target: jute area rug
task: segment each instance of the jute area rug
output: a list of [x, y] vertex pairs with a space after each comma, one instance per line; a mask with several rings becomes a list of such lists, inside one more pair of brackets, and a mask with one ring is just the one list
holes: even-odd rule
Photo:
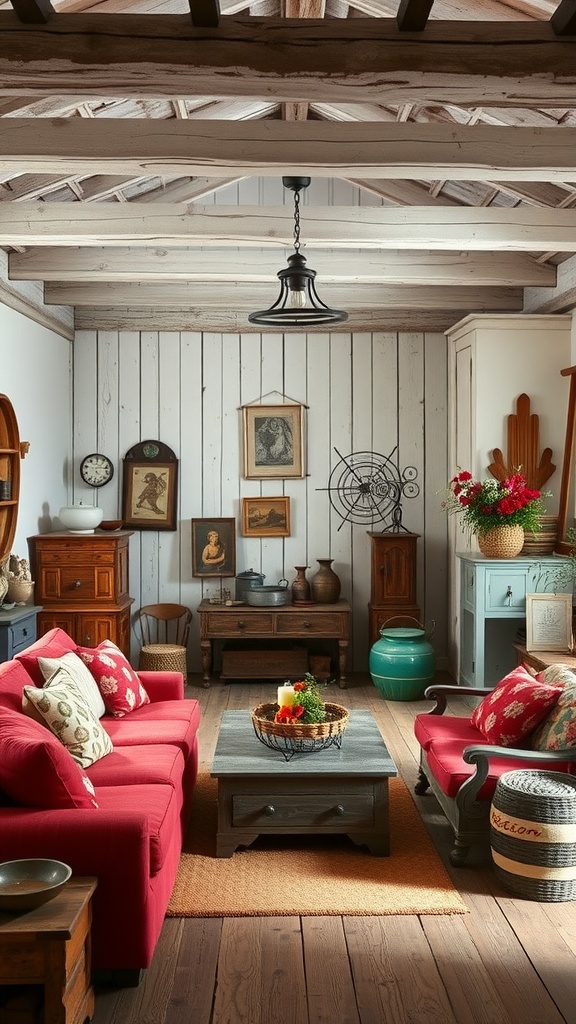
[[436, 852], [404, 783], [399, 778], [390, 781], [391, 856], [376, 857], [344, 836], [299, 836], [261, 837], [250, 847], [236, 851], [231, 858], [215, 858], [216, 812], [216, 781], [203, 772], [198, 778], [188, 835], [167, 913], [171, 917], [311, 916], [330, 915], [368, 916], [422, 914], [464, 914], [467, 909]]

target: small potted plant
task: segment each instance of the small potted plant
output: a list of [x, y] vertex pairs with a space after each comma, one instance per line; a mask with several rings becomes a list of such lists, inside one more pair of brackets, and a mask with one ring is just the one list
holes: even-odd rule
[[442, 506], [449, 514], [457, 514], [461, 516], [462, 529], [477, 536], [480, 551], [488, 557], [505, 558], [518, 555], [524, 545], [524, 530], [537, 533], [540, 527], [540, 518], [544, 511], [541, 491], [527, 487], [525, 477], [518, 471], [502, 482], [495, 479], [475, 481], [469, 471], [460, 471], [451, 481], [447, 498], [443, 501]]
[[18, 604], [24, 604], [29, 600], [33, 593], [34, 583], [31, 577], [29, 561], [16, 555], [11, 555], [9, 560], [8, 571], [8, 586], [7, 597], [8, 601]]

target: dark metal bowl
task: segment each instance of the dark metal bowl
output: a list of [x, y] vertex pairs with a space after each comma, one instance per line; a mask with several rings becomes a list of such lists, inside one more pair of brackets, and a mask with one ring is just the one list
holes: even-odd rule
[[50, 859], [23, 859], [0, 863], [0, 911], [26, 911], [39, 906], [55, 897], [64, 887], [72, 875], [72, 869], [63, 862]]

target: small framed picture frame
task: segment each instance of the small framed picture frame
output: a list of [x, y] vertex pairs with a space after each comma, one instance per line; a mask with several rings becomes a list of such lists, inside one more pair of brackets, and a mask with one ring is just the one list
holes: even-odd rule
[[567, 653], [572, 650], [572, 594], [526, 594], [526, 650], [531, 651], [554, 651]]
[[285, 537], [290, 536], [290, 498], [282, 495], [277, 497], [255, 497], [242, 499], [242, 535], [248, 537]]
[[178, 462], [173, 451], [161, 442], [150, 440], [134, 446], [127, 452], [123, 464], [123, 522], [125, 526], [143, 530], [176, 530]]
[[192, 530], [192, 575], [198, 577], [231, 577], [236, 575], [236, 520], [232, 518], [200, 518], [191, 520]]
[[299, 478], [305, 476], [304, 453], [304, 406], [299, 404], [285, 404], [283, 405], [252, 405], [243, 407], [243, 471], [246, 479]]

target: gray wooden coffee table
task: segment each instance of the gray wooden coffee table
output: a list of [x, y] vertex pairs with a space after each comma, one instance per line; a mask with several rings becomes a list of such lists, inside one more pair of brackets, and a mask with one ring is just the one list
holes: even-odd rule
[[390, 848], [388, 779], [397, 775], [397, 769], [382, 738], [372, 713], [368, 711], [353, 711], [340, 748], [333, 746], [321, 751], [297, 754], [287, 761], [279, 751], [272, 750], [260, 742], [254, 732], [250, 711], [227, 711], [223, 715], [211, 772], [218, 781], [218, 823], [216, 856], [229, 858], [239, 846], [248, 846], [260, 835], [345, 833], [357, 844], [367, 845], [372, 854], [388, 856]]

